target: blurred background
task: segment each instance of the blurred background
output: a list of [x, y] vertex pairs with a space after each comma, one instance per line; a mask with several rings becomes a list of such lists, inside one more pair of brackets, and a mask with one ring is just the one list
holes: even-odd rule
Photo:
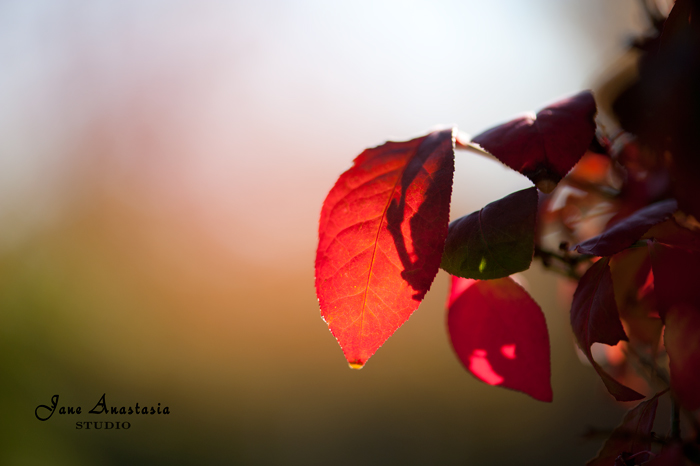
[[[133, 1], [0, 1], [0, 463], [9, 465], [372, 464], [581, 464], [596, 453], [604, 438], [583, 439], [590, 426], [608, 430], [618, 423], [627, 407], [614, 404], [591, 368], [578, 362], [568, 321], [568, 295], [561, 279], [535, 266], [524, 276], [545, 313], [551, 337], [554, 402], [546, 405], [519, 393], [481, 383], [466, 372], [452, 353], [445, 329], [446, 274], [441, 271], [422, 305], [359, 372], [350, 370], [336, 342], [321, 319], [314, 289], [314, 261], [319, 210], [329, 188], [363, 148], [422, 135], [439, 125], [454, 125], [470, 135], [600, 82], [621, 58], [631, 38], [649, 29], [640, 2], [632, 0], [432, 1]], [[530, 183], [526, 179], [477, 154], [457, 153], [452, 215], [455, 219]], [[105, 393], [107, 406], [168, 405], [171, 415], [102, 419], [130, 421], [129, 431], [77, 430], [74, 422], [96, 420], [85, 414]], [[84, 413], [37, 421], [33, 411], [59, 393], [59, 406], [82, 406]]]

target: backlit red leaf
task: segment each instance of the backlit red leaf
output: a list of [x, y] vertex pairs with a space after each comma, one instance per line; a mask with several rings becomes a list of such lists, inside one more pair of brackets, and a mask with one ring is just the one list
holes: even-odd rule
[[534, 233], [538, 202], [537, 189], [533, 187], [513, 193], [497, 201], [491, 203], [479, 211], [460, 218], [450, 223], [441, 265], [450, 274], [465, 278], [486, 279], [502, 278], [529, 268], [534, 252]]
[[571, 324], [579, 346], [601, 378], [609, 392], [619, 401], [632, 401], [644, 398], [644, 396], [618, 382], [603, 370], [593, 359], [591, 349], [592, 343], [602, 343], [613, 346], [620, 341], [628, 341], [618, 314], [609, 264], [609, 258], [604, 258], [593, 264], [586, 272], [581, 279], [574, 295], [571, 311]]
[[627, 335], [633, 345], [646, 345], [652, 352], [657, 350], [662, 332], [663, 324], [656, 310], [656, 301], [653, 289], [653, 274], [651, 270], [651, 263], [648, 252], [645, 248], [631, 248], [617, 254], [611, 258], [610, 266], [615, 298], [620, 318], [624, 322]]
[[672, 306], [685, 305], [700, 309], [700, 252], [670, 246], [653, 241], [648, 241], [654, 279], [654, 291], [657, 297], [658, 310], [662, 318], [665, 318], [665, 314]]
[[338, 341], [351, 367], [358, 368], [405, 322], [421, 302], [437, 273], [447, 232], [454, 165], [454, 143], [451, 129], [405, 142], [388, 142], [381, 146], [366, 150], [355, 159], [353, 167], [341, 175], [324, 202], [319, 225], [319, 242], [316, 258], [316, 288], [323, 318]]
[[611, 256], [631, 246], [637, 241], [653, 226], [663, 221], [672, 215], [677, 209], [676, 200], [670, 199], [650, 205], [639, 210], [617, 223], [601, 234], [577, 245], [573, 248], [579, 253], [600, 256]]
[[[596, 458], [588, 462], [585, 466], [614, 466], [628, 463], [616, 463], [617, 458], [626, 459], [633, 455], [639, 455], [643, 452], [650, 452], [651, 446], [651, 433], [658, 404], [658, 399], [664, 392], [660, 392], [650, 399], [639, 404], [628, 412], [621, 423], [606, 441]], [[652, 456], [647, 454], [645, 458], [635, 457], [640, 461], [636, 461], [632, 464], [641, 464], [644, 459]]]
[[505, 164], [528, 177], [544, 192], [551, 192], [559, 181], [565, 176], [584, 154], [594, 138], [596, 126], [594, 119], [596, 112], [596, 105], [591, 91], [584, 91], [574, 96], [558, 102], [543, 109], [535, 115], [527, 115], [490, 129], [474, 138], [473, 141], [481, 146]]
[[550, 345], [545, 318], [540, 308], [527, 292], [509, 277], [494, 280], [482, 281], [453, 277], [448, 313], [448, 329], [453, 347], [463, 365], [477, 378], [491, 385], [498, 385], [525, 393], [540, 401], [552, 402], [552, 392], [550, 380]]

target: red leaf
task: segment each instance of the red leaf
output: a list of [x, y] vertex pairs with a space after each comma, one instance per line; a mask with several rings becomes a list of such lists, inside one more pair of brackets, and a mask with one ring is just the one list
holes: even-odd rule
[[355, 159], [353, 167], [341, 175], [323, 204], [319, 228], [319, 242], [316, 259], [316, 289], [322, 316], [337, 339], [351, 367], [360, 368], [388, 338], [405, 322], [420, 303], [437, 273], [447, 232], [454, 165], [454, 143], [451, 129], [405, 142], [388, 142], [381, 146], [366, 150]]
[[684, 32], [691, 20], [694, 7], [694, 2], [691, 0], [676, 0], [664, 23], [660, 40], [662, 49], [668, 47], [675, 37]]
[[628, 341], [619, 317], [615, 300], [613, 286], [609, 264], [609, 258], [604, 258], [593, 264], [586, 272], [581, 279], [574, 295], [571, 311], [571, 324], [579, 346], [601, 378], [609, 392], [619, 401], [632, 401], [644, 398], [644, 396], [618, 382], [608, 374], [594, 361], [591, 351], [591, 345], [596, 342], [614, 346], [621, 340]]
[[479, 144], [505, 164], [531, 179], [542, 192], [551, 192], [559, 181], [565, 176], [584, 154], [594, 138], [596, 126], [594, 119], [596, 112], [596, 105], [591, 91], [584, 91], [574, 96], [558, 102], [541, 110], [537, 115], [527, 115], [490, 129], [474, 138], [474, 142]]
[[598, 256], [611, 256], [631, 246], [637, 241], [653, 226], [663, 221], [672, 215], [677, 209], [677, 204], [675, 200], [669, 199], [648, 206], [637, 211], [628, 217], [620, 221], [601, 234], [595, 237], [576, 245], [574, 249], [581, 254], [588, 254]]
[[540, 401], [552, 402], [552, 393], [550, 378], [550, 352], [549, 339], [544, 315], [535, 301], [517, 284], [509, 277], [493, 280], [481, 281], [452, 277], [452, 290], [449, 301], [448, 328], [453, 347], [463, 365], [477, 378], [491, 385], [498, 385], [525, 393]]
[[700, 308], [683, 305], [671, 307], [666, 314], [664, 340], [669, 359], [671, 385], [680, 404], [687, 409], [692, 411], [700, 408]]
[[[649, 400], [640, 403], [626, 414], [622, 422], [612, 433], [605, 443], [595, 459], [588, 462], [585, 466], [615, 466], [617, 458], [634, 455], [644, 452], [650, 452], [651, 444], [651, 433], [657, 408], [659, 396], [665, 393], [665, 391], [657, 394]], [[633, 464], [641, 464], [637, 462]]]

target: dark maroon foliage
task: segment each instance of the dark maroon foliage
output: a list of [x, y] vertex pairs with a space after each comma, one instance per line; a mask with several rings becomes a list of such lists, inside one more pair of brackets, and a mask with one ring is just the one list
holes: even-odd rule
[[552, 392], [550, 380], [550, 347], [545, 319], [540, 308], [524, 289], [509, 277], [487, 281], [473, 280], [453, 277], [448, 309], [448, 329], [453, 348], [463, 365], [477, 378], [490, 385], [497, 385], [523, 392], [540, 401], [552, 402]]
[[529, 268], [534, 252], [534, 235], [538, 201], [537, 188], [529, 188], [509, 195], [504, 198], [489, 204], [479, 211], [453, 221], [449, 226], [441, 267], [450, 274], [465, 278], [484, 279], [502, 278]]

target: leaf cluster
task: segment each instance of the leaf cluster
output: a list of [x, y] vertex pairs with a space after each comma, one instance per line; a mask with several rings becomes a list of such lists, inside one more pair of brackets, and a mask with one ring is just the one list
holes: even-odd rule
[[[552, 401], [549, 339], [544, 314], [513, 274], [529, 269], [533, 259], [577, 282], [570, 313], [572, 331], [581, 350], [615, 400], [626, 402], [645, 399], [640, 391], [659, 392], [630, 411], [590, 465], [681, 464], [698, 450], [697, 438], [682, 438], [678, 428], [661, 441], [661, 452], [652, 451], [652, 431], [659, 396], [667, 393], [673, 400], [675, 426], [681, 411], [686, 414], [697, 437], [700, 433], [694, 413], [700, 409], [700, 241], [700, 192], [700, 167], [700, 5], [690, 0], [678, 0], [666, 21], [657, 20], [660, 34], [636, 45], [644, 49], [638, 78], [610, 101], [621, 128], [611, 133], [596, 122], [597, 105], [592, 91], [585, 91], [486, 131], [467, 141], [455, 129], [439, 131], [406, 142], [390, 142], [364, 151], [334, 185], [322, 206], [316, 262], [316, 289], [322, 315], [352, 368], [360, 368], [418, 307], [440, 268], [453, 275], [447, 306], [448, 334], [456, 355], [470, 373], [483, 382], [523, 392], [540, 401]], [[476, 151], [494, 158], [531, 180], [534, 186], [514, 193], [449, 223], [455, 152], [459, 149]], [[619, 367], [633, 358], [646, 371], [647, 389], [631, 388]], [[591, 349], [595, 342], [604, 345], [624, 363], [597, 360]]]

